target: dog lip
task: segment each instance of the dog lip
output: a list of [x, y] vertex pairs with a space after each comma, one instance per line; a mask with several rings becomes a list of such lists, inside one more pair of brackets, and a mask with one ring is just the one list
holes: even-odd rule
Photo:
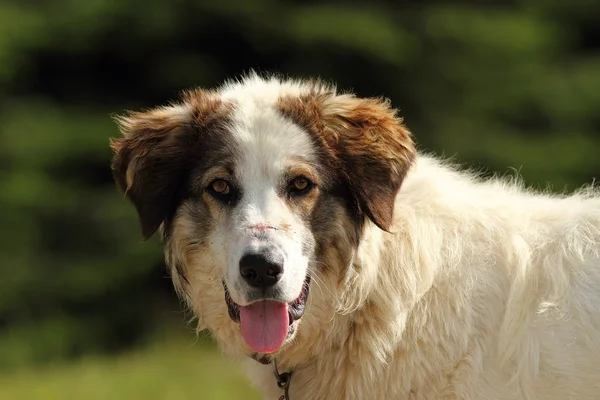
[[300, 319], [303, 315], [305, 311], [307, 301], [310, 289], [310, 275], [307, 276], [303, 284], [302, 290], [298, 298], [293, 302], [288, 304], [291, 325], [295, 321]]
[[225, 300], [227, 305], [228, 311], [228, 313], [230, 317], [234, 322], [239, 323], [240, 321], [240, 310], [239, 305], [235, 303], [232, 299], [230, 295], [227, 287], [223, 281], [223, 285], [225, 293]]
[[[307, 276], [303, 284], [302, 290], [297, 299], [290, 303], [288, 303], [289, 327], [288, 335], [293, 333], [295, 330], [293, 326], [295, 321], [299, 320], [304, 314], [310, 289], [310, 275]], [[225, 301], [227, 305], [229, 316], [233, 322], [238, 323], [240, 322], [240, 307], [231, 297], [229, 291], [225, 282], [222, 282], [225, 294]]]

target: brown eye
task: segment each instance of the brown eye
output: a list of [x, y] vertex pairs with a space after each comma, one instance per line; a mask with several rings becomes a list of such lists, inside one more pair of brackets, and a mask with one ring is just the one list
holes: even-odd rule
[[215, 180], [211, 185], [212, 190], [216, 193], [219, 194], [228, 194], [230, 190], [229, 184], [226, 181], [222, 180]]
[[313, 183], [307, 178], [303, 177], [297, 177], [290, 182], [290, 187], [289, 189], [291, 193], [296, 194], [302, 194], [307, 192], [313, 187]]
[[305, 178], [296, 178], [293, 182], [293, 186], [295, 190], [301, 191], [306, 189], [308, 186], [308, 180]]

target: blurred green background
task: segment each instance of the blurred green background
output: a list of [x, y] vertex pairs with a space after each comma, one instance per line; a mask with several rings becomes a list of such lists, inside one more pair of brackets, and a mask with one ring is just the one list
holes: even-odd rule
[[42, 1], [4, 0], [0, 3], [0, 340], [0, 399], [256, 399], [235, 367], [223, 360], [207, 337], [196, 340], [175, 297], [163, 265], [159, 240], [142, 243], [134, 210], [115, 190], [110, 173], [108, 139], [118, 134], [109, 114], [163, 104], [189, 86], [214, 86], [251, 68], [297, 76], [319, 76], [364, 96], [389, 96], [416, 136], [422, 150], [447, 156], [488, 173], [519, 170], [529, 185], [568, 192], [600, 175], [600, 2], [596, 0], [431, 1], [410, 2], [375, 0], [371, 2], [243, 0], [174, 0], [64, 0]]

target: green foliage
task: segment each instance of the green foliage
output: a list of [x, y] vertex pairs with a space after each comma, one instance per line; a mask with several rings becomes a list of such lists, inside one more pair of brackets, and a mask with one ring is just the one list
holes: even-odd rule
[[366, 96], [387, 95], [401, 111], [422, 149], [451, 156], [492, 172], [504, 172], [510, 167], [519, 169], [529, 184], [544, 187], [550, 181], [556, 190], [571, 190], [599, 175], [600, 29], [593, 15], [600, 15], [600, 2], [588, 0], [561, 1], [519, 0], [505, 6], [456, 1], [407, 3], [383, 0], [359, 3], [330, 1], [221, 0], [163, 2], [110, 0], [33, 2], [6, 0], [0, 4], [0, 268], [0, 368], [99, 351], [116, 350], [144, 339], [179, 308], [166, 278], [158, 242], [142, 243], [133, 207], [123, 200], [112, 183], [108, 139], [118, 134], [109, 114], [166, 103], [188, 86], [212, 86], [252, 68], [298, 76], [320, 76]]

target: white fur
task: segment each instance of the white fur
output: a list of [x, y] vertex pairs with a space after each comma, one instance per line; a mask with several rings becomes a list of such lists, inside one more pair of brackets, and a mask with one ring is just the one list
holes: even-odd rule
[[[570, 197], [527, 191], [517, 180], [495, 179], [486, 181], [426, 155], [419, 155], [397, 196], [392, 233], [384, 233], [369, 222], [356, 254], [350, 254], [344, 277], [324, 273], [314, 279], [307, 309], [293, 342], [276, 355], [280, 370], [293, 370], [290, 400], [339, 399], [411, 399], [588, 400], [600, 398], [600, 197], [597, 190], [583, 189]], [[264, 222], [291, 223], [299, 236], [306, 227], [274, 196], [273, 188], [286, 159], [292, 156], [310, 157], [312, 151], [307, 134], [275, 112], [274, 105], [280, 94], [301, 94], [302, 85], [252, 77], [244, 81], [228, 84], [220, 95], [239, 104], [231, 126], [241, 157], [240, 181], [249, 189], [248, 196], [238, 208], [242, 229], [214, 233], [228, 243], [223, 250], [231, 255], [227, 278], [235, 281], [239, 254], [247, 244], [242, 233], [245, 226]], [[202, 267], [200, 262], [188, 261], [195, 274], [191, 278], [191, 306], [229, 353], [243, 356], [243, 345], [234, 324], [216, 310], [223, 298], [212, 269]], [[250, 381], [262, 390], [266, 399], [277, 399], [282, 393], [275, 384], [271, 368], [247, 359]], [[303, 260], [293, 267], [299, 273], [290, 275], [289, 291], [298, 291], [307, 261]], [[346, 230], [345, 217], [340, 211], [338, 224], [330, 229]], [[243, 302], [243, 293], [235, 292], [236, 301]], [[287, 244], [290, 254], [298, 254], [291, 243]], [[176, 226], [174, 241], [183, 231]]]
[[[326, 332], [319, 336], [313, 359], [302, 365], [289, 365], [294, 371], [292, 400], [385, 398], [394, 399], [528, 399], [551, 400], [600, 398], [600, 201], [597, 192], [589, 189], [568, 197], [528, 192], [515, 182], [496, 180], [485, 182], [426, 156], [420, 156], [397, 198], [395, 234], [384, 234], [372, 225], [355, 261], [362, 271], [353, 282], [351, 292], [363, 291], [368, 293], [349, 315], [332, 313]], [[249, 361], [251, 381], [262, 382], [262, 388], [274, 399], [278, 392], [274, 387], [270, 369]]]
[[299, 296], [305, 279], [308, 266], [308, 258], [302, 254], [301, 242], [307, 228], [288, 207], [277, 191], [282, 182], [282, 177], [292, 159], [302, 159], [308, 162], [314, 162], [314, 150], [307, 134], [298, 127], [278, 114], [274, 107], [274, 99], [269, 99], [269, 92], [247, 90], [238, 92], [235, 100], [237, 107], [231, 118], [231, 132], [239, 159], [235, 174], [244, 194], [240, 202], [235, 208], [232, 220], [236, 222], [235, 230], [228, 227], [223, 231], [216, 231], [223, 242], [227, 259], [226, 281], [232, 297], [239, 305], [246, 305], [250, 303], [247, 298], [248, 287], [241, 277], [239, 270], [239, 262], [242, 255], [250, 249], [258, 246], [252, 227], [262, 225], [272, 226], [279, 229], [270, 232], [270, 239], [276, 242], [283, 250], [285, 257], [283, 278], [276, 284], [281, 293], [281, 301], [292, 302]]

